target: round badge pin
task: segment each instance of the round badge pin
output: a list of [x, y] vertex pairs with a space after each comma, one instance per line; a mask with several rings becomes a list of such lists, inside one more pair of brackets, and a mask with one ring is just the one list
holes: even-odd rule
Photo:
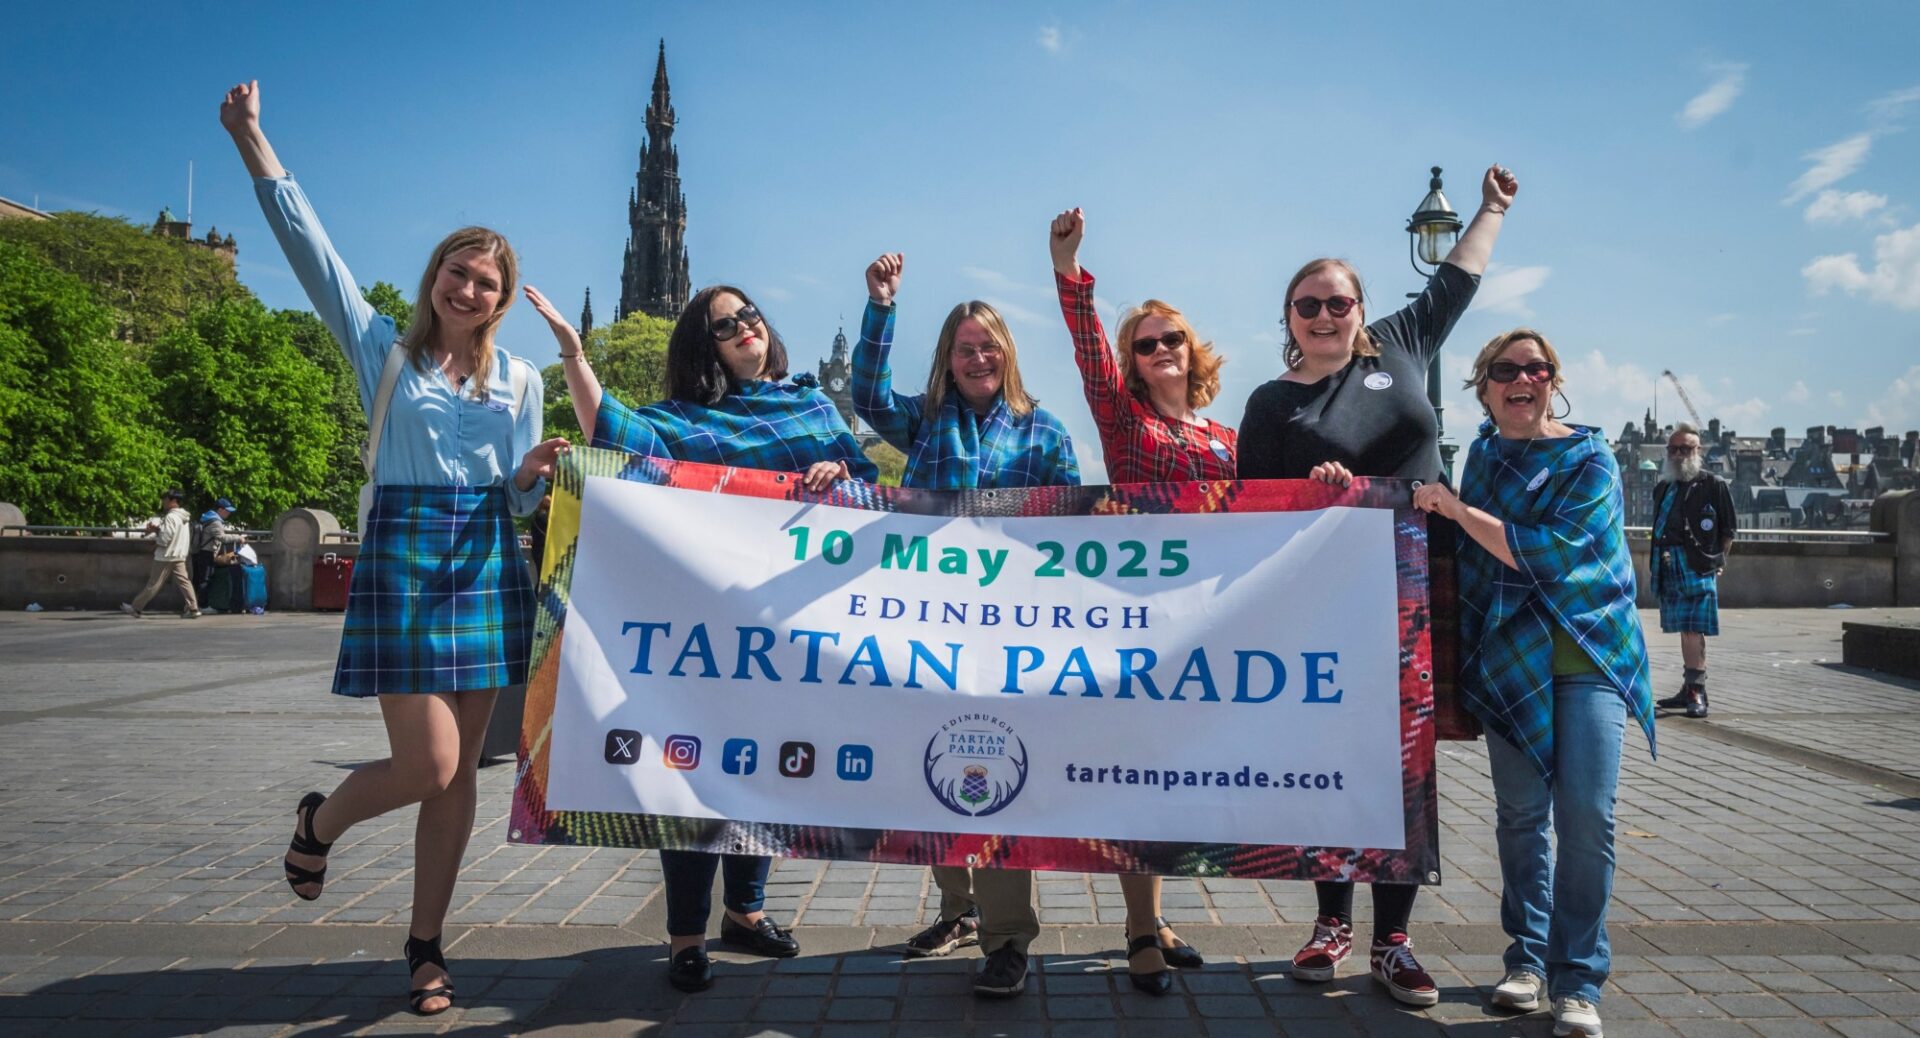
[[1700, 528], [1704, 531], [1711, 531], [1714, 527], [1714, 521], [1710, 518], [1704, 518], [1699, 521]]
[[1367, 376], [1363, 382], [1366, 388], [1373, 390], [1384, 390], [1392, 386], [1394, 382], [1393, 376], [1389, 372], [1379, 371]]
[[1532, 491], [1538, 489], [1547, 482], [1550, 474], [1549, 470], [1544, 468], [1527, 484], [1527, 490]]

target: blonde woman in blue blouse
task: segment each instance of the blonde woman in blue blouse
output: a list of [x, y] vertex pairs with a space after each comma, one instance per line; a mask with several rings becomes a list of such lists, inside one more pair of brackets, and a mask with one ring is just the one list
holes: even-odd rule
[[[440, 242], [425, 269], [407, 335], [365, 302], [297, 183], [280, 164], [260, 127], [260, 91], [256, 80], [229, 90], [219, 113], [254, 181], [257, 198], [299, 281], [356, 372], [363, 407], [371, 417], [384, 373], [393, 386], [374, 466], [375, 493], [351, 584], [333, 692], [379, 699], [392, 756], [354, 770], [329, 796], [311, 792], [301, 801], [285, 866], [289, 884], [304, 901], [320, 897], [331, 844], [357, 823], [418, 802], [414, 901], [406, 945], [413, 1011], [429, 1016], [450, 1009], [455, 994], [440, 947], [441, 932], [476, 811], [476, 765], [497, 690], [526, 680], [534, 609], [531, 584], [511, 518], [534, 510], [567, 440], [542, 438], [541, 379], [530, 364], [494, 344], [494, 332], [512, 300], [518, 262], [506, 240], [488, 228], [464, 227]], [[386, 372], [395, 350], [405, 357], [397, 372]]]

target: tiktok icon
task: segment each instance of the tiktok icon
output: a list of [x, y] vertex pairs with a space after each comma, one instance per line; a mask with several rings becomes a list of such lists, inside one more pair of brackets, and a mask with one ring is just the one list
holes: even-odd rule
[[780, 749], [779, 771], [782, 776], [793, 778], [808, 778], [812, 776], [815, 766], [815, 748], [811, 743], [795, 741], [783, 743]]

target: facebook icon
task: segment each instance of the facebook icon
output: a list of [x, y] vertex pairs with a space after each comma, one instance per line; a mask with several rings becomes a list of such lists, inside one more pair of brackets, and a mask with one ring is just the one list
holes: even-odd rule
[[852, 781], [866, 781], [871, 777], [873, 766], [873, 753], [871, 747], [860, 744], [845, 744], [840, 747], [836, 760], [837, 774], [841, 780]]
[[722, 770], [727, 774], [750, 775], [754, 773], [757, 763], [757, 745], [753, 740], [736, 738], [727, 740], [724, 744], [721, 759]]

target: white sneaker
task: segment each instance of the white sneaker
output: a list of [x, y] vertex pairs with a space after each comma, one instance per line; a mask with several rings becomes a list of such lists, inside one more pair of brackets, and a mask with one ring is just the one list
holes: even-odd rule
[[1567, 995], [1554, 999], [1553, 1014], [1555, 1021], [1553, 1033], [1557, 1038], [1568, 1038], [1573, 1035], [1582, 1038], [1602, 1038], [1601, 1021], [1595, 1004], [1579, 997]]
[[1492, 991], [1490, 1001], [1494, 1006], [1518, 1011], [1531, 1012], [1540, 1008], [1545, 981], [1537, 974], [1526, 970], [1515, 969], [1510, 971], [1506, 976]]

